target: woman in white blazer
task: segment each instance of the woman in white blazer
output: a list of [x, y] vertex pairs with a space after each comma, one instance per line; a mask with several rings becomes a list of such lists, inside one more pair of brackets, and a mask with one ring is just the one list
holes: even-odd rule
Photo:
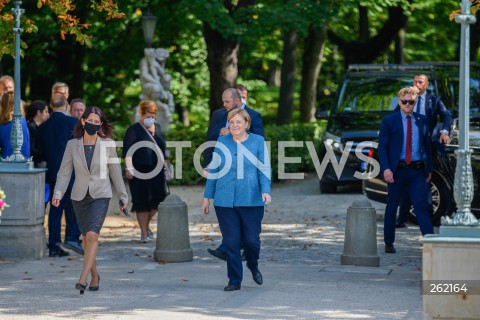
[[112, 196], [111, 179], [113, 183], [121, 201], [120, 210], [127, 210], [128, 196], [123, 181], [121, 168], [116, 153], [115, 142], [111, 139], [112, 127], [101, 110], [96, 107], [90, 107], [84, 113], [74, 130], [74, 138], [68, 142], [58, 174], [55, 189], [53, 196], [52, 205], [58, 206], [69, 184], [74, 169], [75, 181], [71, 193], [71, 197], [78, 224], [83, 237], [84, 257], [84, 267], [76, 287], [82, 295], [87, 286], [88, 277], [91, 273], [90, 291], [98, 291], [100, 278], [96, 266], [96, 258], [98, 247], [98, 238], [108, 210], [109, 201]]

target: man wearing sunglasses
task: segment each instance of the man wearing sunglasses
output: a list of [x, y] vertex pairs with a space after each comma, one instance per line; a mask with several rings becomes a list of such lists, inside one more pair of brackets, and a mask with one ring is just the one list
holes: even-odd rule
[[[428, 120], [433, 152], [437, 152], [440, 156], [445, 154], [445, 144], [450, 143], [449, 131], [452, 124], [452, 117], [450, 112], [449, 112], [440, 98], [426, 92], [429, 85], [428, 76], [424, 74], [416, 74], [414, 77], [414, 86], [419, 90], [416, 104], [415, 105], [414, 112], [419, 113], [426, 116]], [[400, 205], [399, 214], [395, 227], [398, 228], [406, 227], [406, 224], [411, 206], [411, 202], [408, 196], [407, 192], [405, 192], [405, 196], [403, 197]], [[439, 118], [442, 122], [437, 122]]]
[[414, 111], [417, 95], [417, 89], [412, 87], [400, 89], [398, 93], [400, 110], [385, 117], [382, 121], [379, 136], [378, 151], [381, 169], [387, 184], [388, 195], [384, 221], [384, 231], [385, 253], [396, 253], [394, 245], [395, 235], [395, 222], [397, 209], [403, 194], [406, 189], [413, 205], [418, 221], [420, 229], [423, 235], [433, 233], [433, 229], [429, 214], [430, 207], [428, 203], [429, 183], [432, 171], [432, 158], [430, 134], [427, 117]]

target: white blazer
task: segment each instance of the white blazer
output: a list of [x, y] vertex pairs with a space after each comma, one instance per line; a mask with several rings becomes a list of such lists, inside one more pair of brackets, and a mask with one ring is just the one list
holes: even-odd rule
[[123, 180], [120, 164], [116, 153], [115, 142], [111, 139], [98, 137], [96, 143], [89, 171], [86, 161], [83, 140], [83, 138], [69, 140], [67, 145], [57, 177], [53, 199], [61, 199], [63, 196], [69, 184], [71, 178], [72, 170], [75, 170], [75, 180], [71, 194], [71, 200], [80, 201], [84, 199], [88, 190], [92, 198], [112, 198], [111, 178], [120, 199], [124, 204], [128, 203], [128, 197]]

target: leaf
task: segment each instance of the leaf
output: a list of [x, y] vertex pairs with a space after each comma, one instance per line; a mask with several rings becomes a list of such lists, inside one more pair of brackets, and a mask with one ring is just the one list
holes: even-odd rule
[[164, 265], [168, 264], [168, 262], [166, 261], [159, 261], [159, 264]]
[[133, 270], [132, 271], [128, 271], [128, 273], [132, 274], [136, 271]]

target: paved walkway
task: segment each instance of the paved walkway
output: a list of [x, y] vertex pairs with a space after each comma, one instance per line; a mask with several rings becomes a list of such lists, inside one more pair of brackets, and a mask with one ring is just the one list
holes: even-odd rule
[[210, 256], [205, 249], [216, 247], [221, 240], [214, 213], [206, 217], [201, 213], [202, 187], [172, 187], [171, 191], [187, 203], [189, 209], [190, 235], [194, 258], [193, 262], [177, 263], [159, 263], [152, 258], [156, 243], [139, 244], [139, 230], [133, 217], [128, 218], [114, 212], [108, 214], [101, 236], [98, 261], [101, 277], [100, 290], [80, 296], [74, 287], [82, 268], [82, 257], [74, 253], [68, 258], [47, 258], [35, 261], [12, 261], [0, 260], [0, 319], [175, 319], [357, 319], [422, 319], [422, 297], [420, 293], [421, 269], [421, 254], [420, 233], [417, 227], [401, 228], [397, 234], [397, 254], [383, 254], [382, 225], [383, 204], [374, 203], [379, 217], [377, 238], [380, 268], [340, 266], [340, 257], [342, 253], [346, 213], [348, 207], [356, 200], [365, 199], [360, 190], [347, 188], [334, 195], [323, 195], [318, 192], [318, 178], [311, 176], [304, 180], [296, 180], [274, 185], [272, 189], [273, 203], [267, 207], [263, 227], [260, 269], [264, 276], [264, 285], [256, 286], [247, 271], [241, 291], [227, 293], [222, 291], [227, 282], [226, 263]]

